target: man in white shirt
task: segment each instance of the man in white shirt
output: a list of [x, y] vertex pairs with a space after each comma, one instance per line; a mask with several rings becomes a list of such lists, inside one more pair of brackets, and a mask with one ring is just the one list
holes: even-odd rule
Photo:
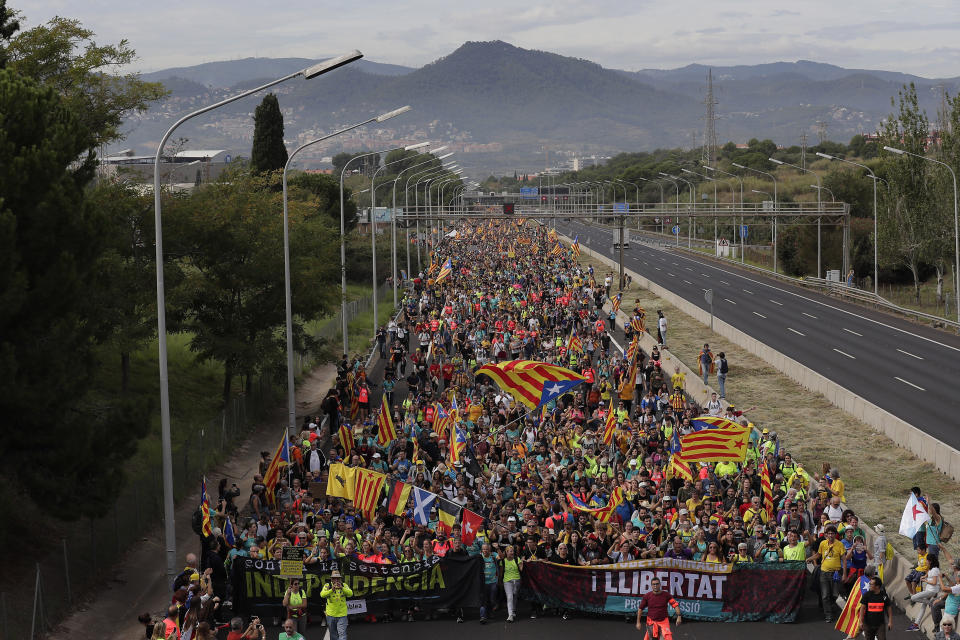
[[317, 440], [313, 440], [311, 443], [309, 452], [307, 454], [307, 460], [308, 468], [316, 477], [320, 473], [325, 463], [325, 459], [323, 453], [317, 448]]
[[717, 393], [713, 392], [715, 393], [711, 393], [711, 399], [707, 403], [705, 408], [710, 416], [719, 417], [722, 412], [722, 406], [719, 400], [718, 401]]

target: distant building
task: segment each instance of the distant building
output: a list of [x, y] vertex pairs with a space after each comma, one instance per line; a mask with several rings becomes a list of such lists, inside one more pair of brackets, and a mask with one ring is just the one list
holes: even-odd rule
[[[160, 166], [160, 178], [165, 184], [192, 185], [208, 182], [217, 179], [229, 164], [239, 159], [239, 154], [232, 150], [200, 149], [178, 151], [172, 156], [165, 156]], [[117, 154], [105, 157], [101, 164], [101, 176], [121, 175], [135, 182], [152, 182], [154, 171], [154, 155], [136, 155], [133, 150], [127, 149]]]

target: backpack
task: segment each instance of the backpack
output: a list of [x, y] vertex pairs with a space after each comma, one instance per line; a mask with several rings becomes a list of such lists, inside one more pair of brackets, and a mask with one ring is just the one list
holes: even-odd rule
[[719, 373], [723, 374], [727, 374], [729, 371], [729, 367], [726, 358], [724, 358], [720, 360], [720, 362]]

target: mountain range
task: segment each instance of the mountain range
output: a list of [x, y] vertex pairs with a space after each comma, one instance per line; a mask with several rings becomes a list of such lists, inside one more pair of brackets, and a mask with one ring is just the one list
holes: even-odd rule
[[[363, 60], [311, 81], [292, 80], [274, 89], [285, 115], [286, 136], [291, 146], [408, 103], [413, 111], [360, 135], [335, 139], [346, 150], [421, 139], [437, 140], [459, 149], [458, 160], [477, 179], [492, 173], [535, 170], [573, 156], [610, 155], [620, 152], [696, 146], [703, 138], [707, 71], [712, 72], [719, 144], [769, 138], [782, 145], [799, 144], [802, 131], [813, 144], [824, 129], [828, 138], [845, 142], [856, 133], [873, 132], [892, 110], [891, 99], [904, 83], [915, 82], [922, 105], [935, 120], [941, 87], [953, 96], [960, 90], [960, 78], [930, 79], [895, 72], [844, 68], [805, 60], [725, 67], [694, 64], [676, 69], [627, 71], [602, 67], [591, 61], [494, 42], [467, 42], [452, 53], [418, 69]], [[128, 122], [126, 146], [145, 152], [177, 117], [202, 105], [312, 64], [314, 60], [294, 58], [252, 58], [155, 71], [142, 77], [165, 83], [172, 95]], [[189, 147], [249, 149], [256, 98], [248, 98], [213, 112], [179, 130], [175, 136], [187, 138]], [[335, 144], [323, 151], [327, 156], [342, 149]]]

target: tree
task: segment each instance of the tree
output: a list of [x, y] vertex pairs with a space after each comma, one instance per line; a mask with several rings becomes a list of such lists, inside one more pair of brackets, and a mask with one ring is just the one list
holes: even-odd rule
[[[285, 347], [284, 275], [280, 194], [277, 189], [277, 174], [254, 175], [237, 169], [223, 173], [218, 181], [203, 186], [190, 197], [174, 201], [169, 208], [172, 232], [184, 243], [184, 280], [171, 297], [175, 305], [185, 310], [184, 328], [194, 334], [189, 347], [203, 360], [215, 360], [224, 364], [223, 399], [228, 400], [234, 376], [245, 375], [249, 385], [253, 374], [267, 374], [282, 379]], [[339, 233], [325, 216], [319, 216], [306, 202], [290, 201], [291, 271], [295, 349], [302, 350], [314, 346], [303, 325], [329, 311], [338, 295], [337, 287], [329, 286], [339, 279], [339, 261], [329, 259], [338, 253]]]
[[20, 26], [14, 11], [6, 8], [6, 0], [0, 0], [0, 70], [6, 66], [7, 57], [6, 47], [3, 43], [10, 40], [14, 34], [18, 31]]
[[[293, 188], [290, 196], [304, 201], [310, 201], [317, 215], [323, 215], [336, 225], [336, 229], [339, 230], [340, 212], [340, 203], [339, 180], [330, 175], [307, 173], [296, 173], [292, 178], [288, 178], [288, 185]], [[346, 230], [351, 231], [357, 226], [357, 205], [349, 189], [344, 190], [344, 222]]]
[[79, 21], [57, 17], [47, 23], [17, 34], [10, 42], [8, 67], [11, 71], [52, 88], [60, 95], [63, 105], [71, 111], [87, 136], [84, 149], [88, 151], [121, 139], [123, 135], [121, 128], [128, 115], [146, 111], [150, 103], [167, 95], [161, 83], [142, 81], [137, 73], [115, 74], [114, 69], [128, 67], [137, 57], [125, 39], [116, 45], [98, 45], [93, 39], [95, 33], [82, 27]]
[[260, 105], [256, 108], [254, 116], [255, 124], [250, 163], [250, 168], [253, 173], [263, 173], [282, 169], [286, 164], [288, 156], [284, 141], [284, 125], [283, 116], [276, 96], [271, 93], [266, 95]]
[[398, 149], [387, 154], [384, 161], [387, 166], [386, 172], [395, 175], [426, 159], [425, 155], [419, 153], [415, 150], [410, 150]]
[[[960, 176], [960, 96], [947, 97], [946, 103], [947, 112], [941, 116], [944, 124], [941, 128], [941, 142], [937, 149], [937, 159], [950, 166], [955, 175]], [[937, 206], [941, 212], [940, 218], [946, 229], [953, 229], [954, 201], [954, 185], [949, 172], [942, 168], [936, 168]], [[954, 236], [950, 233], [940, 233], [940, 260], [951, 265], [950, 269], [955, 270], [955, 253]], [[942, 298], [942, 278], [938, 283], [938, 298]], [[954, 273], [954, 278], [960, 277], [960, 274]]]
[[145, 408], [122, 400], [96, 398], [90, 391], [97, 364], [94, 348], [99, 334], [108, 322], [93, 295], [108, 225], [84, 199], [84, 188], [94, 175], [95, 164], [86, 152], [92, 136], [68, 99], [9, 69], [0, 71], [0, 414], [10, 427], [0, 430], [0, 488], [23, 492], [19, 499], [33, 500], [44, 509], [66, 518], [103, 514], [113, 502], [121, 485], [123, 465], [149, 424]]
[[[918, 157], [885, 153], [882, 167], [891, 187], [882, 193], [888, 214], [880, 218], [879, 250], [887, 259], [908, 269], [912, 275], [917, 303], [920, 303], [920, 276], [922, 263], [930, 257], [933, 245], [942, 234], [930, 232], [943, 227], [935, 225], [931, 209], [930, 184], [927, 178], [928, 162]], [[929, 122], [925, 113], [920, 109], [915, 86], [911, 83], [900, 90], [896, 101], [890, 100], [897, 111], [886, 120], [881, 135], [883, 144], [900, 148], [923, 157], [929, 132]], [[942, 268], [938, 266], [938, 274], [942, 279]]]

